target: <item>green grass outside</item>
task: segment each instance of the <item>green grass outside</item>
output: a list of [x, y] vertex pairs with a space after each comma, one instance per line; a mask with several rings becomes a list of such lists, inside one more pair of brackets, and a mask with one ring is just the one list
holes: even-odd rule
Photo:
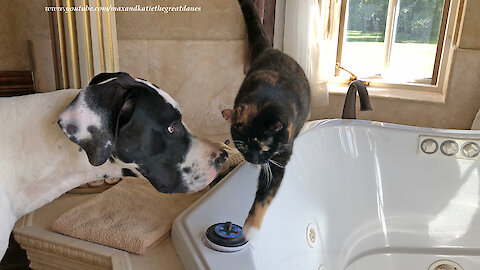
[[[356, 30], [347, 30], [347, 42], [383, 42], [384, 38], [383, 33], [379, 32], [364, 32]], [[407, 43], [430, 44], [436, 44], [438, 37], [416, 37], [410, 34], [397, 33], [395, 41], [397, 43]]]
[[354, 30], [347, 30], [347, 42], [383, 42], [384, 38], [383, 33], [377, 32], [368, 32], [370, 33]]

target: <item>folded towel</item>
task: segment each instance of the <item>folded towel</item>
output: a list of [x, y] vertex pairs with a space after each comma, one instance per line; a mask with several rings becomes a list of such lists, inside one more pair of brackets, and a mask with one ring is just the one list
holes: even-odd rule
[[196, 200], [202, 196], [206, 190], [193, 194], [161, 194], [146, 180], [135, 178], [126, 178], [112, 188], [73, 208], [63, 214], [55, 220], [52, 226], [54, 230], [60, 233], [92, 242], [142, 255], [168, 237], [174, 219]]

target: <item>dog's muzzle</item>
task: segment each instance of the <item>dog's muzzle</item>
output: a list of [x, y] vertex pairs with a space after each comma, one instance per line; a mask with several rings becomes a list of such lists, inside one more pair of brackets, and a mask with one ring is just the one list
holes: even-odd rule
[[185, 160], [179, 167], [181, 174], [183, 185], [188, 193], [196, 192], [204, 188], [213, 181], [218, 173], [225, 163], [228, 157], [227, 152], [219, 148], [211, 142], [197, 138], [194, 138]]

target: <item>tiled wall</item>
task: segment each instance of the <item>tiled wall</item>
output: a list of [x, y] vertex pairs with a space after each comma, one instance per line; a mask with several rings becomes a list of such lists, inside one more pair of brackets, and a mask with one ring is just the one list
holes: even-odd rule
[[[190, 129], [200, 136], [209, 136], [229, 133], [229, 127], [221, 115], [221, 109], [232, 106], [234, 98], [243, 79], [243, 75], [245, 48], [245, 34], [242, 14], [236, 0], [182, 1], [149, 1], [141, 1], [141, 5], [153, 5], [172, 6], [179, 5], [200, 6], [203, 10], [196, 13], [176, 13], [142, 12], [136, 13], [130, 12], [116, 13], [120, 69], [134, 76], [149, 80], [167, 92], [180, 103], [184, 120]], [[125, 0], [116, 0], [116, 6], [135, 6], [135, 1]]]

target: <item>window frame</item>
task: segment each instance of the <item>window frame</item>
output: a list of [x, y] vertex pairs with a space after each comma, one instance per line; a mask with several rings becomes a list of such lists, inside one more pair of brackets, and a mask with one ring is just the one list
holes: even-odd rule
[[[461, 12], [459, 12], [459, 8], [464, 0], [445, 0], [444, 5], [436, 54], [432, 79], [430, 84], [420, 83], [397, 83], [372, 79], [368, 79], [370, 88], [377, 88], [383, 90], [407, 90], [420, 91], [445, 94], [448, 83], [448, 77], [453, 49], [455, 46], [454, 36], [460, 26], [457, 22]], [[348, 0], [339, 0], [336, 4], [336, 8], [339, 13], [336, 55], [336, 63], [341, 63], [341, 58], [344, 40], [347, 8]], [[389, 42], [384, 51], [385, 65], [389, 64], [389, 58], [391, 51], [391, 46], [393, 43], [393, 32], [395, 24], [393, 16], [394, 16], [398, 7], [399, 0], [389, 0], [389, 4], [386, 29], [390, 26], [390, 31], [386, 31], [385, 42]], [[329, 85], [338, 86], [344, 86], [349, 84], [349, 81], [340, 77], [341, 72], [339, 68], [335, 67], [334, 75], [329, 77]]]

